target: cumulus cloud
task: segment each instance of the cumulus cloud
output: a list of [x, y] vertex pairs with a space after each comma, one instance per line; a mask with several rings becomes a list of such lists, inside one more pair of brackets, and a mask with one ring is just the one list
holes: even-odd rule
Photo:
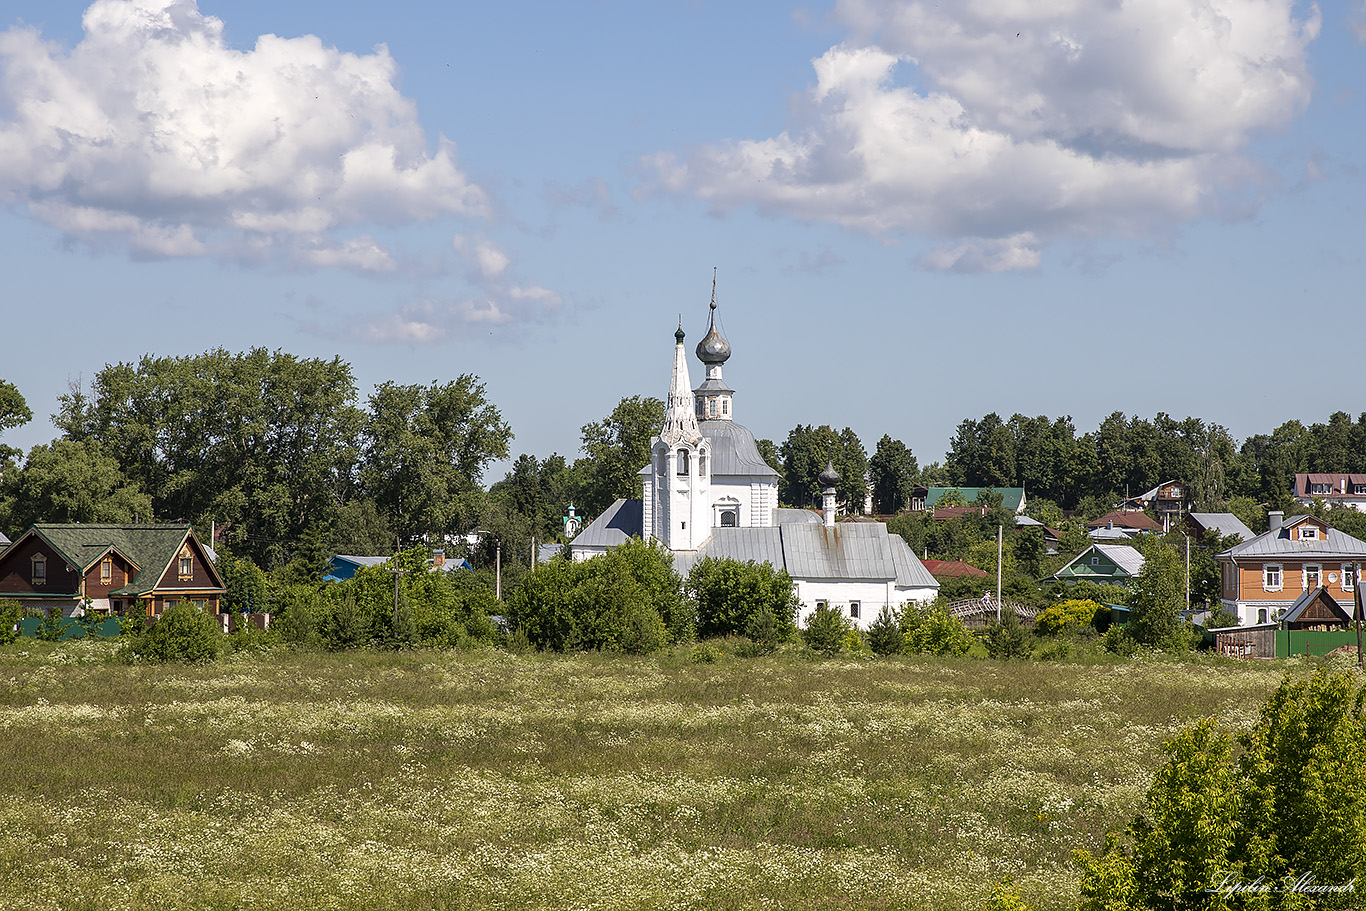
[[835, 12], [851, 36], [813, 62], [816, 84], [798, 101], [793, 127], [772, 138], [715, 143], [683, 157], [663, 152], [648, 161], [658, 187], [699, 195], [720, 211], [751, 205], [766, 213], [839, 224], [878, 235], [915, 233], [941, 242], [919, 261], [928, 268], [971, 270], [1029, 269], [1039, 265], [1042, 247], [1061, 238], [1106, 235], [1138, 236], [1219, 211], [1244, 211], [1263, 177], [1244, 149], [1255, 134], [1287, 124], [1307, 105], [1312, 88], [1306, 53], [1321, 24], [1316, 6], [1297, 16], [1293, 0], [1149, 0], [1120, 4], [1067, 0], [965, 0], [959, 4], [908, 0], [841, 0]]
[[406, 306], [396, 313], [380, 315], [361, 321], [354, 335], [364, 341], [428, 344], [444, 341], [480, 327], [492, 330], [552, 318], [561, 311], [564, 302], [559, 294], [538, 285], [518, 283], [512, 279], [512, 258], [494, 243], [485, 238], [456, 234], [451, 244], [466, 266], [466, 279], [475, 291], [469, 295], [453, 299], [424, 298]]
[[368, 55], [345, 53], [311, 36], [287, 39], [264, 34], [249, 51], [225, 44], [221, 20], [200, 13], [195, 0], [96, 0], [83, 15], [84, 38], [69, 50], [47, 41], [33, 28], [18, 26], [0, 34], [0, 199], [84, 242], [159, 257], [211, 255], [255, 260], [267, 255], [292, 264], [384, 272], [395, 268], [394, 256], [370, 236], [352, 236], [358, 225], [400, 225], [445, 216], [484, 216], [490, 208], [485, 194], [459, 169], [453, 144], [442, 137], [431, 152], [414, 104], [393, 85], [397, 66], [383, 46]]

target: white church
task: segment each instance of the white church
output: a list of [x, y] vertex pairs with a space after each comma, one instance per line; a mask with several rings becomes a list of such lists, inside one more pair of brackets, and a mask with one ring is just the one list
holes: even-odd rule
[[588, 559], [634, 537], [659, 541], [674, 554], [675, 567], [685, 578], [695, 561], [708, 557], [768, 562], [792, 576], [802, 605], [800, 620], [821, 604], [836, 608], [861, 628], [869, 627], [883, 606], [934, 599], [939, 586], [903, 540], [878, 522], [836, 522], [835, 484], [840, 479], [831, 466], [820, 476], [823, 489], [823, 512], [778, 507], [778, 472], [762, 459], [752, 433], [733, 419], [733, 391], [721, 376], [732, 349], [716, 328], [716, 302], [712, 298], [709, 331], [695, 349], [707, 377], [695, 390], [691, 387], [682, 326], [678, 328], [664, 425], [652, 444], [652, 462], [640, 470], [641, 499], [618, 499], [574, 538], [569, 547], [574, 560]]

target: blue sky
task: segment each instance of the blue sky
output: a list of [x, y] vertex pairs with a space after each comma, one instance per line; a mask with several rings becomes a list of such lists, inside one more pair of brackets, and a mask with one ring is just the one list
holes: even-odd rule
[[779, 442], [796, 423], [853, 426], [870, 452], [883, 432], [907, 442], [923, 463], [940, 458], [959, 420], [988, 412], [1071, 415], [1083, 432], [1112, 411], [1217, 419], [1240, 439], [1287, 421], [1365, 410], [1360, 362], [1366, 9], [1361, 5], [1225, 0], [1109, 4], [1077, 2], [847, 0], [799, 6], [772, 2], [469, 3], [206, 0], [11, 0], [0, 38], [0, 225], [8, 351], [0, 375], [18, 385], [40, 418], [4, 438], [24, 448], [49, 439], [58, 394], [110, 361], [258, 346], [350, 361], [364, 394], [378, 381], [433, 382], [475, 372], [513, 427], [515, 452], [575, 454], [581, 425], [604, 416], [623, 395], [665, 395], [678, 314], [693, 343], [703, 333], [714, 266], [738, 420]]

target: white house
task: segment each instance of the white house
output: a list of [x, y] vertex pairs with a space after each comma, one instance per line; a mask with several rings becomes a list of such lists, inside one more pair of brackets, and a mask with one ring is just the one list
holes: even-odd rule
[[681, 323], [676, 333], [673, 366], [664, 424], [651, 446], [652, 462], [640, 470], [641, 499], [617, 500], [568, 545], [574, 560], [587, 559], [633, 537], [659, 541], [674, 554], [676, 568], [685, 576], [697, 560], [709, 557], [762, 561], [789, 572], [803, 606], [801, 618], [823, 603], [840, 610], [862, 628], [870, 624], [883, 606], [933, 599], [940, 587], [903, 540], [878, 522], [836, 523], [835, 484], [839, 481], [831, 466], [822, 475], [823, 517], [809, 510], [778, 508], [778, 472], [763, 460], [752, 432], [734, 421], [733, 390], [724, 383], [721, 370], [732, 351], [716, 328], [714, 299], [708, 331], [695, 350], [706, 369], [706, 380], [692, 391]]

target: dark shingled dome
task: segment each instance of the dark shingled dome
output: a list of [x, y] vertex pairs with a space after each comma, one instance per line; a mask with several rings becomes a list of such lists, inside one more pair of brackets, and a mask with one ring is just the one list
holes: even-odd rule
[[832, 461], [828, 460], [827, 467], [822, 471], [818, 477], [819, 482], [823, 488], [827, 488], [834, 487], [842, 478], [834, 468]]
[[720, 335], [715, 326], [715, 312], [716, 306], [713, 300], [711, 307], [711, 316], [708, 333], [699, 343], [696, 348], [696, 355], [703, 364], [710, 365], [721, 365], [731, 356], [731, 349], [729, 343]]

